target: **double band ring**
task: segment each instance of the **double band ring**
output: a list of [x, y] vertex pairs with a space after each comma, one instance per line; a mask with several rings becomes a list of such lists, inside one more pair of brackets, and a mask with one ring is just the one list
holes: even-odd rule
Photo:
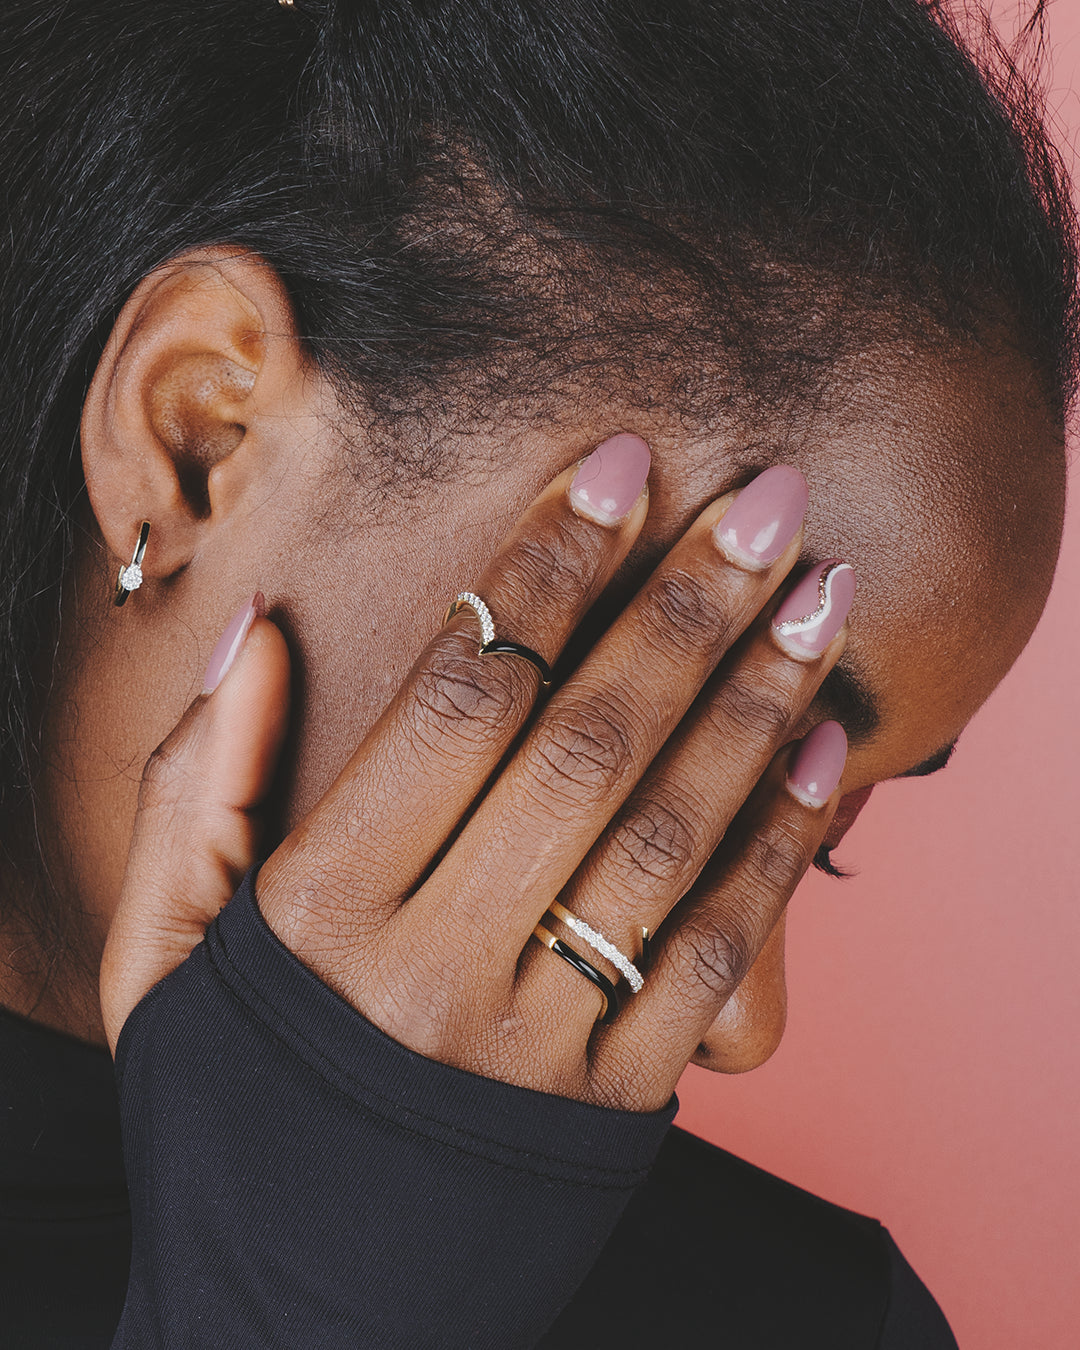
[[463, 607], [471, 609], [479, 620], [481, 628], [481, 644], [479, 650], [481, 655], [495, 654], [515, 656], [531, 663], [540, 674], [542, 685], [546, 687], [551, 683], [551, 670], [544, 658], [526, 645], [496, 639], [494, 623], [490, 611], [484, 601], [473, 592], [461, 592], [449, 606], [443, 619], [444, 625]]
[[616, 985], [567, 943], [557, 937], [542, 923], [537, 923], [532, 935], [594, 984], [601, 994], [602, 1003], [599, 1020], [606, 1025], [615, 1019], [621, 1007], [621, 1001]]
[[[601, 934], [557, 901], [553, 900], [542, 922], [537, 924], [532, 935], [584, 976], [600, 991], [602, 1004], [599, 1020], [605, 1024], [610, 1023], [618, 1013], [622, 1005], [622, 998], [618, 987], [572, 946], [552, 933], [543, 921], [558, 920], [614, 965], [633, 993], [638, 993], [644, 985], [644, 978], [639, 968], [619, 949]], [[648, 957], [649, 929], [642, 928], [642, 961]]]

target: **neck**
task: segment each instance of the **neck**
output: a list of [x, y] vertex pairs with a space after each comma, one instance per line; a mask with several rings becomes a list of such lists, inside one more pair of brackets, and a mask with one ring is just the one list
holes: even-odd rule
[[44, 907], [38, 901], [43, 888], [26, 873], [13, 874], [6, 869], [0, 893], [6, 898], [0, 916], [0, 1005], [42, 1025], [96, 1045], [107, 1045], [99, 1004], [97, 971], [101, 952], [92, 952], [74, 907]]

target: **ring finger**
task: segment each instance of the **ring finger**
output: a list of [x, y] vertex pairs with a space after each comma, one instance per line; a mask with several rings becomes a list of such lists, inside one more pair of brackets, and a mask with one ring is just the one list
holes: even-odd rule
[[[613, 981], [621, 972], [589, 934], [598, 933], [632, 962], [640, 951], [642, 928], [655, 932], [681, 897], [686, 895], [718, 846], [747, 796], [796, 727], [844, 647], [846, 617], [854, 591], [854, 575], [847, 565], [833, 561], [813, 567], [790, 591], [769, 623], [762, 624], [716, 673], [697, 702], [598, 841], [559, 899], [567, 914], [543, 925], [578, 951]], [[597, 997], [568, 965], [530, 956], [525, 965], [538, 986], [534, 997], [551, 1000], [556, 981], [583, 1022], [596, 1015]]]

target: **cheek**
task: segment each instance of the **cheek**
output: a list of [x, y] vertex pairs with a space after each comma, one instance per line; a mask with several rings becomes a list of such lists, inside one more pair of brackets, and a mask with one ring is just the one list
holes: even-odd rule
[[787, 1006], [785, 972], [785, 920], [782, 916], [753, 967], [704, 1038], [692, 1062], [704, 1068], [723, 1073], [743, 1073], [762, 1065], [777, 1049], [784, 1032]]

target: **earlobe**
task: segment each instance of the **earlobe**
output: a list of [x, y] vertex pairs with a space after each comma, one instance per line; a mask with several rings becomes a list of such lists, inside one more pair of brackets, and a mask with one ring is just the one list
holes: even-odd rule
[[141, 567], [146, 580], [170, 578], [189, 563], [208, 534], [226, 521], [257, 476], [266, 472], [274, 441], [261, 434], [268, 416], [279, 415], [304, 368], [291, 307], [281, 279], [262, 259], [244, 250], [217, 247], [182, 255], [143, 279], [121, 311], [97, 367], [84, 404], [81, 426], [82, 456], [89, 499], [105, 545], [112, 558], [128, 563], [143, 520], [151, 521], [153, 541]]

